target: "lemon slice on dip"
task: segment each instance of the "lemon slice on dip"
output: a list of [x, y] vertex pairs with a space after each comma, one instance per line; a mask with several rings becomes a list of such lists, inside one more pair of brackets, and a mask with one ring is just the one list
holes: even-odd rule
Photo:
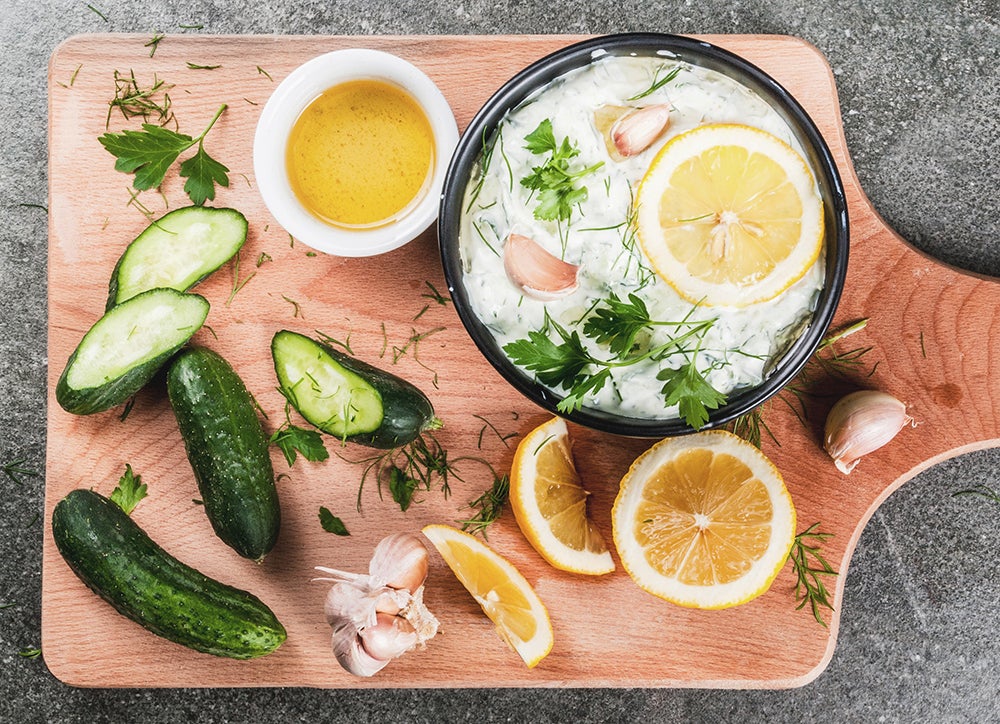
[[736, 124], [707, 124], [681, 134], [669, 141], [655, 156], [637, 191], [637, 228], [641, 246], [658, 275], [688, 301], [713, 306], [743, 306], [772, 299], [798, 281], [816, 261], [822, 249], [824, 231], [822, 203], [809, 167], [799, 154], [779, 138], [755, 128]]
[[514, 456], [511, 473], [510, 504], [518, 524], [528, 541], [545, 560], [558, 569], [581, 574], [598, 575], [613, 572], [615, 565], [604, 538], [587, 515], [587, 499], [590, 494], [583, 487], [572, 460], [571, 445], [566, 424], [562, 418], [556, 417], [536, 428], [521, 441]]
[[638, 458], [624, 477], [612, 513], [615, 544], [627, 573], [646, 591], [679, 605], [704, 609], [721, 609], [744, 603], [764, 593], [785, 564], [794, 540], [796, 513], [779, 471], [755, 446], [726, 431], [711, 431], [659, 442]]
[[547, 610], [528, 582], [512, 564], [476, 538], [467, 533], [446, 525], [428, 525], [421, 530], [433, 544], [461, 583], [471, 594], [496, 627], [501, 638], [522, 658], [529, 668], [536, 666], [551, 650], [553, 643], [553, 632]]

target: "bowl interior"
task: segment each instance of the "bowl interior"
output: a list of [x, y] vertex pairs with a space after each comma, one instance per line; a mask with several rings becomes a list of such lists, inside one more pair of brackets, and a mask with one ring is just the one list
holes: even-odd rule
[[657, 56], [682, 61], [725, 74], [749, 88], [768, 103], [789, 126], [805, 152], [816, 179], [825, 208], [825, 280], [813, 317], [804, 331], [777, 362], [770, 376], [760, 386], [732, 391], [725, 405], [712, 412], [703, 430], [721, 426], [758, 406], [792, 379], [818, 347], [831, 320], [842, 291], [848, 256], [848, 217], [843, 187], [831, 153], [815, 125], [794, 98], [766, 73], [736, 55], [705, 42], [685, 37], [660, 34], [625, 34], [597, 38], [570, 46], [533, 63], [501, 87], [474, 117], [459, 142], [445, 180], [438, 223], [439, 242], [446, 279], [461, 320], [481, 352], [509, 383], [543, 408], [584, 426], [617, 434], [642, 437], [660, 437], [693, 432], [683, 420], [640, 419], [586, 407], [565, 415], [556, 409], [559, 398], [511, 362], [471, 308], [464, 284], [459, 238], [464, 192], [485, 144], [491, 140], [504, 116], [544, 85], [567, 72], [584, 66], [605, 55]]

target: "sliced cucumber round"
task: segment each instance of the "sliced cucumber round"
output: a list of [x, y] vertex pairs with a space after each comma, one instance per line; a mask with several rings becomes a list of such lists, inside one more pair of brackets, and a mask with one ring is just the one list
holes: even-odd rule
[[140, 390], [181, 346], [203, 325], [209, 310], [209, 302], [199, 295], [182, 293], [171, 289], [155, 289], [143, 293], [111, 309], [91, 327], [70, 357], [56, 387], [56, 401], [68, 412], [75, 414], [90, 414], [104, 411], [123, 403]]
[[152, 223], [130, 243], [116, 264], [109, 284], [108, 309], [150, 289], [157, 288], [169, 288], [185, 292], [216, 270], [236, 254], [247, 239], [248, 222], [242, 213], [233, 209], [198, 206], [190, 206], [171, 211]]

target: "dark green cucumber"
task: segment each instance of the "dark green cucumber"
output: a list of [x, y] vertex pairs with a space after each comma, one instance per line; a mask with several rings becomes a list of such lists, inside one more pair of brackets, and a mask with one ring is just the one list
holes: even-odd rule
[[264, 433], [252, 398], [241, 379], [229, 364], [215, 352], [204, 348], [191, 348], [181, 352], [170, 364], [167, 374], [168, 394], [199, 488], [205, 511], [218, 537], [242, 556], [259, 561], [273, 548], [278, 536], [280, 524], [280, 509], [267, 438]]
[[414, 440], [425, 430], [440, 427], [430, 401], [417, 387], [402, 379], [298, 333], [282, 330], [275, 334], [271, 347], [277, 378], [290, 403], [304, 418], [321, 430], [337, 437], [372, 447], [386, 449], [402, 446]]
[[70, 567], [87, 586], [121, 613], [157, 635], [201, 652], [238, 659], [248, 659], [265, 655], [277, 649], [286, 638], [286, 631], [270, 609], [254, 595], [212, 579], [179, 561], [161, 548], [127, 515], [113, 502], [90, 490], [78, 489], [71, 492], [55, 506], [52, 518], [53, 538], [59, 551]]
[[110, 279], [107, 309], [152, 288], [169, 288], [185, 292], [216, 270], [235, 255], [245, 242], [248, 225], [245, 216], [234, 209], [190, 206], [171, 211], [152, 223], [131, 242], [117, 262]]
[[199, 295], [181, 293], [171, 289], [155, 289], [143, 293], [106, 312], [85, 335], [69, 359], [56, 387], [56, 400], [66, 411], [76, 414], [90, 414], [107, 410], [126, 401], [142, 388], [180, 347], [203, 325], [209, 310], [209, 302]]

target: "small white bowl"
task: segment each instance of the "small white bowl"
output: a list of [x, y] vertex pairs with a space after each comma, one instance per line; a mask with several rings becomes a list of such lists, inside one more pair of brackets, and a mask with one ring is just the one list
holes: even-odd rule
[[[316, 250], [337, 256], [354, 257], [375, 255], [396, 249], [415, 238], [432, 224], [437, 216], [444, 177], [458, 138], [457, 126], [450, 106], [437, 86], [420, 70], [405, 60], [387, 53], [368, 49], [349, 49], [332, 52], [316, 57], [297, 68], [280, 83], [267, 102], [258, 121], [253, 149], [254, 170], [258, 187], [268, 209], [279, 223], [294, 237]], [[420, 200], [404, 215], [382, 226], [365, 229], [340, 228], [322, 221], [303, 206], [292, 189], [286, 169], [286, 146], [293, 125], [307, 105], [330, 87], [353, 80], [382, 80], [403, 88], [418, 102], [430, 122], [435, 143], [432, 177]]]

